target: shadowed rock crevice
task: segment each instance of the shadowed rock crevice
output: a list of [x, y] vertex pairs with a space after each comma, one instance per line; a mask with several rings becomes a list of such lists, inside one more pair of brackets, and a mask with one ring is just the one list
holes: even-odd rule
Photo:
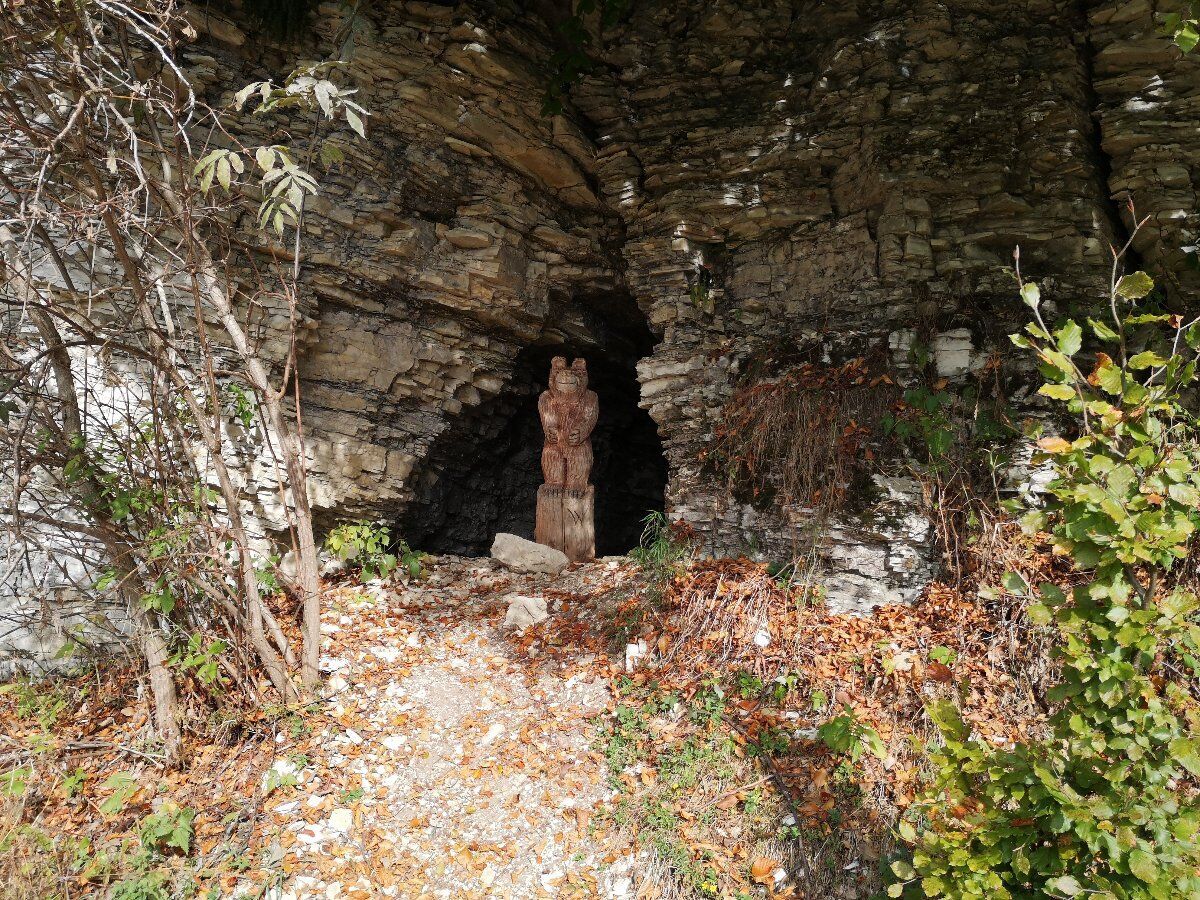
[[496, 397], [465, 413], [437, 440], [413, 485], [416, 497], [398, 523], [398, 531], [412, 546], [435, 553], [485, 554], [498, 531], [533, 539], [536, 492], [543, 479], [539, 463], [543, 437], [536, 399], [546, 386], [551, 360], [556, 356], [587, 359], [590, 388], [599, 396], [600, 416], [592, 436], [594, 459], [591, 481], [596, 487], [596, 550], [599, 555], [624, 553], [636, 545], [646, 513], [663, 510], [667, 468], [655, 423], [638, 405], [640, 392], [636, 371], [637, 361], [651, 352], [652, 336], [631, 297], [609, 295], [564, 304], [539, 342], [519, 351], [508, 383]]

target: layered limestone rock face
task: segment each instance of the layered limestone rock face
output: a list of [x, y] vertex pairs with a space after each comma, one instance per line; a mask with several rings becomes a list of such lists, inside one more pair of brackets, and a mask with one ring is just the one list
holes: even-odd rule
[[1113, 195], [1127, 194], [1135, 200], [1139, 216], [1150, 216], [1145, 230], [1139, 234], [1133, 248], [1151, 270], [1170, 275], [1169, 281], [1178, 294], [1191, 297], [1200, 283], [1194, 263], [1200, 223], [1194, 166], [1200, 151], [1200, 136], [1191, 125], [1200, 107], [1196, 92], [1200, 82], [1195, 56], [1183, 56], [1170, 42], [1157, 34], [1155, 16], [1160, 5], [1141, 0], [1114, 2], [1101, 3], [1089, 12], [1089, 36], [1094, 49], [1093, 78], [1102, 149], [1109, 172], [1108, 186]]
[[[632, 289], [665, 339], [640, 366], [644, 399], [664, 436], [672, 474], [667, 504], [704, 532], [714, 553], [758, 550], [779, 559], [794, 549], [808, 519], [803, 509], [756, 509], [716, 493], [701, 463], [730, 394], [756, 362], [804, 348], [825, 360], [886, 354], [903, 377], [918, 337], [931, 351], [939, 375], [965, 380], [1022, 317], [1006, 267], [1018, 242], [1027, 274], [1054, 278], [1061, 291], [1074, 297], [1093, 291], [1103, 276], [1107, 243], [1114, 227], [1092, 121], [1089, 52], [1076, 4], [822, 4], [715, 4], [636, 7], [625, 33], [613, 37], [607, 59], [617, 76], [589, 78], [575, 95], [579, 107], [598, 127], [601, 192], [626, 219], [625, 270]], [[938, 565], [919, 485], [910, 478], [880, 478], [865, 507], [830, 524], [818, 538], [831, 605], [850, 610], [916, 595]], [[705, 303], [694, 286], [707, 275], [713, 280]]]
[[[538, 63], [550, 56], [547, 27], [507, 9], [505, 19], [433, 3], [381, 3], [356, 19], [354, 57], [345, 72], [371, 116], [369, 141], [345, 143], [346, 163], [322, 179], [322, 191], [305, 216], [309, 343], [300, 364], [314, 506], [327, 522], [336, 517], [392, 517], [410, 500], [432, 445], [459, 419], [502, 393], [521, 347], [570, 341], [590, 350], [606, 338], [590, 325], [578, 298], [619, 289], [615, 252], [618, 224], [589, 187], [593, 146], [575, 125], [539, 116], [544, 77]], [[229, 22], [210, 16], [196, 21], [211, 41], [192, 69], [213, 102], [227, 101], [241, 83], [286, 69], [297, 60], [295, 49], [268, 51]], [[263, 462], [250, 478], [265, 518], [282, 525], [275, 468]], [[340, 7], [326, 3], [313, 19], [326, 47], [341, 23]]]
[[[1175, 264], [1178, 246], [1193, 242], [1194, 195], [1187, 163], [1199, 139], [1189, 127], [1197, 66], [1153, 33], [1150, 7], [1136, 0], [1085, 8], [1076, 2], [726, 2], [634, 3], [625, 21], [602, 41], [600, 64], [573, 91], [562, 116], [540, 114], [554, 37], [548, 15], [515, 3], [438, 4], [381, 0], [360, 10], [347, 76], [371, 115], [367, 143], [346, 143], [347, 163], [326, 178], [306, 220], [308, 341], [300, 371], [315, 504], [321, 521], [365, 515], [443, 534], [448, 509], [480, 530], [514, 523], [524, 481], [479, 474], [535, 461], [495, 448], [537, 387], [528, 376], [527, 357], [567, 349], [635, 374], [666, 458], [666, 510], [696, 526], [709, 553], [754, 552], [777, 558], [794, 551], [805, 511], [742, 505], [716, 488], [701, 464], [730, 396], [762, 362], [799, 350], [833, 363], [856, 356], [884, 357], [903, 381], [917, 341], [930, 348], [939, 375], [965, 381], [1025, 318], [1006, 268], [1020, 243], [1023, 269], [1062, 308], [1098, 295], [1107, 278], [1108, 244], [1125, 233], [1112, 193], [1129, 189], [1155, 218], [1139, 250], [1151, 264]], [[938, 555], [916, 481], [880, 474], [866, 502], [825, 529], [820, 545], [831, 601], [848, 610], [915, 596], [936, 570]], [[231, 22], [211, 18], [198, 22], [208, 41], [192, 56], [192, 72], [214, 101], [314, 50], [268, 49]], [[268, 523], [280, 524], [275, 471], [261, 464], [248, 482]], [[339, 6], [325, 4], [314, 19], [325, 46], [341, 24]], [[641, 437], [636, 469], [657, 452]], [[627, 506], [655, 495], [652, 484]]]

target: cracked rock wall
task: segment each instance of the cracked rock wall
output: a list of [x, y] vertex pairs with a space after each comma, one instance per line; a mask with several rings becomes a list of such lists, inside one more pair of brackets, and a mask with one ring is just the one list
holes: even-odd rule
[[[1023, 269], [1064, 306], [1095, 296], [1106, 278], [1109, 243], [1125, 232], [1114, 195], [1129, 190], [1154, 218], [1138, 250], [1149, 266], [1179, 269], [1180, 247], [1194, 243], [1197, 65], [1153, 33], [1153, 5], [1146, 2], [1002, 2], [635, 2], [627, 18], [601, 42], [599, 65], [574, 89], [563, 116], [540, 115], [547, 61], [554, 50], [553, 4], [380, 2], [365, 6], [348, 75], [371, 114], [369, 145], [349, 146], [347, 165], [328, 179], [307, 223], [311, 331], [301, 370], [316, 505], [326, 521], [351, 514], [393, 518], [409, 502], [435, 439], [504, 390], [521, 347], [565, 341], [600, 348], [605, 340], [587, 320], [588, 297], [631, 293], [659, 343], [638, 365], [642, 403], [657, 423], [669, 466], [668, 510], [698, 527], [710, 552], [788, 553], [803, 511], [744, 507], [715, 491], [699, 464], [726, 402], [755, 359], [781, 346], [816, 346], [830, 360], [882, 352], [903, 379], [914, 333], [929, 334], [940, 375], [962, 380], [1025, 318], [1005, 269], [1020, 243]], [[881, 477], [871, 506], [832, 525], [822, 543], [832, 601], [849, 610], [914, 596], [937, 569], [937, 554], [915, 482]], [[214, 18], [192, 68], [214, 97], [259, 74], [242, 27]], [[264, 517], [278, 525], [273, 473], [264, 465], [253, 478]], [[327, 40], [338, 28], [338, 6], [319, 8], [316, 32]], [[281, 72], [294, 49], [267, 52], [261, 63]]]

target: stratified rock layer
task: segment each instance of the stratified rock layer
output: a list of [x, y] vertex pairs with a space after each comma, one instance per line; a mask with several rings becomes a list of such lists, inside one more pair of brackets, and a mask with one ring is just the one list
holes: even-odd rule
[[[346, 164], [328, 176], [306, 222], [309, 343], [301, 367], [314, 501], [323, 522], [350, 515], [401, 519], [407, 507], [436, 518], [437, 483], [455, 467], [438, 442], [463, 430], [463, 453], [482, 454], [514, 407], [503, 399], [524, 348], [558, 346], [633, 363], [634, 332], [620, 320], [641, 316], [658, 343], [637, 361], [642, 403], [656, 424], [668, 465], [666, 508], [698, 529], [709, 552], [791, 553], [805, 522], [803, 510], [740, 505], [715, 487], [700, 464], [728, 399], [757, 361], [801, 349], [829, 361], [875, 354], [903, 381], [917, 343], [929, 348], [938, 375], [967, 380], [1023, 316], [1006, 269], [1019, 243], [1023, 270], [1062, 306], [1095, 297], [1107, 278], [1108, 245], [1126, 231], [1114, 193], [1131, 190], [1153, 219], [1137, 249], [1151, 266], [1178, 264], [1178, 247], [1193, 242], [1195, 198], [1190, 165], [1200, 146], [1192, 121], [1197, 68], [1154, 31], [1149, 5], [1138, 0], [1085, 8], [1076, 2], [760, 2], [634, 3], [626, 21], [604, 38], [601, 63], [573, 92], [563, 116], [540, 114], [554, 29], [518, 4], [375, 3], [361, 10], [347, 76], [371, 113], [369, 141], [345, 144]], [[850, 610], [914, 596], [937, 568], [937, 552], [916, 482], [880, 475], [868, 503], [827, 527], [817, 547], [827, 566], [831, 600]], [[236, 26], [216, 24], [193, 70], [215, 100], [255, 74]], [[280, 524], [274, 468], [263, 464], [250, 479], [267, 523]], [[341, 24], [338, 6], [320, 7], [316, 31], [327, 40]]]

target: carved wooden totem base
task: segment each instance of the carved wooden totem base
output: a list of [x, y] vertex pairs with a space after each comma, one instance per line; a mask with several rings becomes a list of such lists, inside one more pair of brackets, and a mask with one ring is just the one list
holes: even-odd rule
[[592, 560], [595, 556], [594, 519], [594, 487], [590, 485], [584, 490], [578, 490], [542, 485], [537, 494], [535, 539], [538, 543], [561, 550], [573, 562]]

